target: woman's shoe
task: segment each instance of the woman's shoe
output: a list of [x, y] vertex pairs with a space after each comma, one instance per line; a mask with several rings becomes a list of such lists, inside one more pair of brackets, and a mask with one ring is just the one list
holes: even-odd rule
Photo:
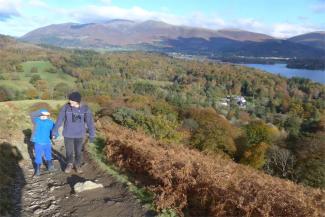
[[68, 164], [65, 170], [65, 173], [70, 173], [73, 168], [73, 164], [69, 163]]
[[80, 173], [84, 173], [83, 172], [80, 166], [75, 166], [75, 168], [76, 172], [80, 174]]

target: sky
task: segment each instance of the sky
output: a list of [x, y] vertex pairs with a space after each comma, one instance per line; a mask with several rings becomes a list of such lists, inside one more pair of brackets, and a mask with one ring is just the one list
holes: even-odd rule
[[62, 0], [0, 0], [0, 34], [10, 35], [17, 37], [21, 36], [33, 30], [47, 25], [71, 22], [76, 23], [102, 22], [114, 19], [128, 19], [137, 21], [154, 20], [166, 22], [171, 24], [207, 28], [215, 30], [224, 29], [239, 29], [268, 34], [280, 38], [286, 38], [305, 33], [315, 31], [325, 31], [325, 0]]

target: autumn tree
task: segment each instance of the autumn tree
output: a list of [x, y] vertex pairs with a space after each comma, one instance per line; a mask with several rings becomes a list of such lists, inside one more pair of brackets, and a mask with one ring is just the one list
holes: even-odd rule
[[226, 118], [222, 117], [212, 109], [191, 109], [188, 113], [188, 118], [191, 118], [197, 122], [198, 126], [193, 133], [191, 140], [191, 145], [199, 150], [203, 150], [224, 153], [233, 156], [236, 151], [236, 148], [234, 140], [236, 136], [237, 130], [228, 122]]
[[262, 143], [255, 144], [251, 146], [247, 149], [245, 151], [242, 158], [241, 157], [240, 163], [248, 165], [256, 169], [259, 169], [263, 167], [266, 161], [266, 153], [269, 146], [267, 143], [261, 142]]

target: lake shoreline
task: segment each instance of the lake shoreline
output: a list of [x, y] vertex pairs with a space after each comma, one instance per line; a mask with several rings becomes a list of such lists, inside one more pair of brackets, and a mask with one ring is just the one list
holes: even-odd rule
[[278, 74], [287, 78], [298, 77], [309, 79], [315, 82], [316, 82], [320, 83], [324, 85], [325, 83], [325, 70], [304, 69], [288, 68], [285, 63], [266, 64], [246, 63], [244, 64], [239, 64], [237, 65], [245, 66], [261, 70], [270, 73], [274, 74]]

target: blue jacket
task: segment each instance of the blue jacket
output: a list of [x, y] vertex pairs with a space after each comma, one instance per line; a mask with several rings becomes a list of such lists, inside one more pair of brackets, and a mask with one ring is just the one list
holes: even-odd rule
[[63, 123], [63, 136], [69, 138], [84, 138], [85, 134], [86, 134], [87, 128], [88, 129], [90, 140], [93, 140], [95, 136], [95, 130], [93, 118], [92, 113], [88, 106], [83, 104], [81, 104], [79, 108], [77, 108], [70, 106], [67, 102], [61, 109], [58, 116], [55, 126], [53, 130], [53, 136], [57, 136], [58, 134], [58, 130], [61, 126]]
[[43, 120], [39, 117], [44, 110], [40, 110], [30, 113], [31, 118], [34, 125], [34, 128], [33, 133], [30, 140], [36, 144], [48, 145], [51, 144], [51, 132], [54, 126], [54, 122], [50, 119], [47, 119]]

